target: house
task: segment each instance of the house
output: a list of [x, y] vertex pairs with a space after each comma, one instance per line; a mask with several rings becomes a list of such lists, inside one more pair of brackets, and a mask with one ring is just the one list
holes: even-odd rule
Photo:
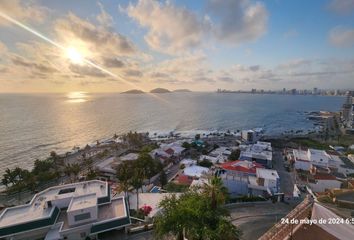
[[197, 164], [197, 161], [196, 160], [188, 159], [183, 159], [183, 160], [179, 162], [180, 167], [182, 165], [184, 165], [185, 167], [189, 167]]
[[316, 173], [316, 174], [309, 178], [308, 180], [308, 184], [312, 191], [317, 192], [324, 192], [327, 190], [328, 190], [341, 187], [342, 182], [337, 179], [336, 176], [332, 175], [333, 174], [320, 173]]
[[278, 174], [276, 170], [257, 168], [256, 171], [256, 176], [250, 176], [249, 178], [249, 182], [248, 187], [250, 188], [250, 192], [254, 195], [259, 195], [259, 194], [263, 195], [267, 193], [272, 196], [274, 193], [278, 193], [280, 189], [280, 179]]
[[252, 130], [244, 130], [242, 131], [241, 132], [241, 137], [244, 142], [249, 143], [256, 143], [254, 142], [258, 141], [258, 136], [256, 132]]
[[231, 149], [226, 147], [220, 147], [216, 149], [215, 149], [208, 155], [201, 155], [200, 157], [200, 161], [205, 160], [205, 159], [213, 163], [213, 164], [222, 163], [226, 162], [231, 154]]
[[119, 164], [119, 163], [115, 157], [110, 157], [100, 162], [95, 165], [95, 169], [99, 171], [100, 175], [104, 176], [102, 177], [107, 177], [108, 179], [112, 179], [116, 178], [116, 168]]
[[256, 169], [259, 168], [264, 168], [263, 165], [255, 162], [251, 162], [246, 160], [245, 161], [237, 160], [235, 161], [227, 162], [220, 165], [220, 167], [223, 171], [224, 169], [225, 174], [233, 176], [247, 176], [251, 175], [255, 176], [256, 174]]
[[312, 149], [304, 150], [298, 149], [300, 150], [294, 149], [293, 152], [294, 161], [294, 165], [295, 169], [299, 169], [307, 171], [309, 171], [311, 167], [311, 165], [328, 168], [330, 159], [330, 156], [325, 152], [327, 151]]
[[167, 153], [168, 153], [170, 157], [175, 156], [173, 157], [178, 157], [182, 155], [185, 150], [185, 148], [181, 146], [181, 142], [178, 141], [167, 144], [162, 144], [160, 145], [160, 149], [161, 149]]
[[272, 150], [271, 143], [258, 141], [257, 143], [250, 145], [245, 146], [241, 146], [241, 151], [239, 159], [242, 160], [247, 160], [252, 162], [254, 161], [258, 163], [263, 165], [264, 167], [271, 168], [272, 166]]
[[78, 240], [85, 239], [89, 237], [96, 238], [97, 234], [115, 229], [121, 229], [131, 224], [130, 220], [129, 211], [124, 197], [112, 198], [110, 187], [107, 182], [96, 180], [89, 181], [57, 186], [49, 188], [35, 195], [28, 204], [18, 206], [5, 209], [0, 216], [0, 239], [7, 239], [15, 240], [26, 239], [43, 239], [47, 240], [72, 239]]
[[256, 167], [264, 168], [262, 165], [254, 162], [247, 161], [247, 160], [243, 161], [237, 160], [238, 161], [227, 162], [220, 165], [219, 175], [221, 178], [225, 187], [227, 188], [230, 195], [235, 196], [245, 195], [249, 194], [249, 190], [248, 186], [249, 180], [249, 176], [256, 176]]
[[163, 163], [170, 158], [178, 159], [182, 159], [180, 158], [183, 157], [183, 153], [184, 153], [186, 149], [181, 146], [181, 142], [178, 141], [167, 144], [163, 143], [164, 144], [161, 144], [159, 148], [153, 150], [149, 153], [152, 158], [160, 160]]
[[208, 168], [194, 165], [193, 166], [187, 167], [183, 169], [183, 173], [184, 175], [196, 178], [200, 178], [203, 175], [209, 172], [209, 170]]
[[195, 178], [194, 177], [181, 174], [182, 175], [178, 175], [177, 180], [179, 184], [186, 185], [191, 185], [191, 184]]
[[120, 156], [120, 160], [123, 161], [134, 161], [138, 159], [139, 155], [140, 154], [134, 153], [129, 153], [123, 156]]

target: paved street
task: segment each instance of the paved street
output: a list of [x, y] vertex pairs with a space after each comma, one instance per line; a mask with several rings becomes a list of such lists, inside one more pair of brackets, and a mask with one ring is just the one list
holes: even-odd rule
[[294, 173], [292, 172], [287, 172], [284, 167], [284, 159], [281, 152], [278, 150], [274, 150], [273, 153], [273, 168], [277, 171], [280, 178], [280, 192], [286, 193], [284, 194], [287, 195], [292, 195], [293, 193], [294, 185], [295, 181], [294, 180]]
[[291, 204], [280, 203], [262, 202], [258, 202], [260, 203], [241, 204], [230, 209], [230, 213], [232, 221], [232, 223], [238, 227], [242, 230], [243, 234], [241, 239], [245, 240], [249, 240], [258, 239], [262, 235], [283, 217], [287, 215], [287, 213], [291, 211], [295, 205]]

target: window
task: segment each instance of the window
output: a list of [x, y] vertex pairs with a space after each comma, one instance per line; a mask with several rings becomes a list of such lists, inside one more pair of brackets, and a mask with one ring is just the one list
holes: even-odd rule
[[81, 232], [80, 235], [81, 238], [85, 238], [86, 236], [86, 232]]
[[89, 212], [87, 213], [79, 214], [74, 216], [75, 221], [80, 221], [88, 219], [92, 218], [91, 217], [90, 213]]

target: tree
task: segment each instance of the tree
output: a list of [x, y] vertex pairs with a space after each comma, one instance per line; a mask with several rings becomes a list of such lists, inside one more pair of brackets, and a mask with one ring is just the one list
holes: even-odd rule
[[213, 163], [206, 159], [204, 159], [198, 163], [198, 165], [203, 167], [210, 168], [213, 164]]
[[216, 209], [218, 205], [224, 204], [228, 195], [228, 193], [227, 189], [223, 184], [222, 179], [219, 177], [214, 176], [208, 180], [208, 183], [204, 184], [202, 191], [203, 194], [209, 199], [210, 199], [210, 205], [211, 209]]
[[3, 184], [9, 189], [7, 190], [16, 191], [21, 191], [24, 189], [28, 188], [32, 190], [35, 188], [35, 181], [31, 174], [28, 170], [20, 168], [21, 167], [16, 167], [16, 168], [12, 170], [10, 169], [6, 169], [2, 179], [2, 184]]
[[136, 169], [134, 173], [133, 174], [132, 179], [131, 177], [130, 182], [131, 186], [136, 190], [137, 197], [136, 195], [137, 201], [137, 206], [136, 210], [138, 211], [139, 207], [139, 189], [142, 187], [144, 178], [143, 175], [142, 169]]
[[50, 153], [50, 157], [55, 161], [58, 157], [57, 153], [55, 151], [51, 151]]
[[187, 149], [187, 150], [191, 148], [191, 144], [187, 142], [183, 142], [181, 146], [186, 149]]
[[64, 172], [70, 179], [70, 181], [72, 181], [74, 176], [74, 179], [77, 178], [78, 175], [80, 171], [80, 165], [77, 163], [73, 163], [75, 164], [69, 164], [65, 166]]
[[96, 171], [91, 168], [90, 167], [86, 175], [86, 180], [91, 180], [96, 179], [98, 174], [97, 173]]
[[130, 183], [133, 173], [132, 167], [130, 163], [128, 162], [124, 162], [118, 166], [116, 170], [116, 176], [118, 180], [119, 188], [120, 190], [124, 192], [125, 196], [128, 200], [129, 203], [129, 199], [128, 192], [131, 185], [130, 184]]
[[240, 156], [241, 151], [239, 150], [241, 149], [236, 149], [232, 151], [228, 158], [230, 160], [238, 160]]
[[74, 163], [73, 165], [72, 163], [72, 172], [74, 176], [74, 178], [77, 178], [79, 173], [80, 173], [80, 169], [81, 169], [79, 164], [78, 163]]
[[160, 162], [156, 160], [153, 159], [148, 152], [141, 152], [138, 158], [134, 163], [136, 169], [141, 169], [142, 171], [143, 176], [146, 180], [147, 178], [150, 184], [150, 178], [157, 174], [160, 170], [161, 171], [162, 166]]
[[190, 191], [183, 194], [178, 198], [174, 195], [166, 197], [159, 205], [163, 210], [154, 220], [154, 226], [156, 237], [160, 239], [166, 236], [177, 236], [177, 239], [184, 239], [184, 237], [190, 240], [197, 240], [201, 239], [210, 240], [228, 240], [239, 239], [241, 233], [227, 218], [229, 215], [227, 210], [218, 205], [215, 209], [211, 209], [210, 200], [207, 196], [197, 192], [198, 191]]
[[167, 184], [168, 180], [167, 181], [167, 176], [164, 170], [163, 169], [160, 173], [160, 175], [159, 180], [162, 188]]

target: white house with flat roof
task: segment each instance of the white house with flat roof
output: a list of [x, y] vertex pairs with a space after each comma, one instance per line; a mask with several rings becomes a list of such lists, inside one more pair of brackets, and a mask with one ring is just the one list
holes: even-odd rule
[[257, 141], [257, 143], [250, 145], [245, 146], [241, 146], [240, 160], [247, 160], [252, 162], [254, 161], [261, 164], [267, 168], [271, 168], [272, 164], [272, 150], [271, 143], [267, 142], [265, 142]]
[[129, 212], [124, 197], [111, 198], [111, 194], [110, 187], [107, 182], [96, 180], [89, 181], [57, 186], [49, 188], [35, 195], [28, 204], [18, 206], [5, 209], [0, 216], [0, 239], [18, 240], [37, 239], [53, 240], [72, 239], [96, 239], [97, 234], [115, 229], [125, 228], [123, 227], [130, 225], [130, 219]]
[[190, 166], [183, 169], [183, 174], [190, 177], [194, 177], [199, 178], [203, 175], [208, 173], [209, 171], [209, 169], [205, 167], [194, 165]]
[[309, 171], [312, 165], [317, 166], [324, 168], [327, 168], [331, 166], [336, 166], [335, 162], [332, 158], [326, 151], [322, 150], [312, 149], [304, 150], [298, 149], [294, 149], [293, 152], [293, 157], [295, 162], [294, 167], [295, 165], [295, 169], [299, 169]]
[[276, 170], [267, 169], [261, 168], [256, 168], [256, 176], [249, 176], [249, 182], [248, 186], [253, 195], [260, 194], [264, 194], [262, 193], [266, 192], [270, 195], [273, 195], [274, 193], [278, 193], [280, 189], [280, 179], [278, 174]]

